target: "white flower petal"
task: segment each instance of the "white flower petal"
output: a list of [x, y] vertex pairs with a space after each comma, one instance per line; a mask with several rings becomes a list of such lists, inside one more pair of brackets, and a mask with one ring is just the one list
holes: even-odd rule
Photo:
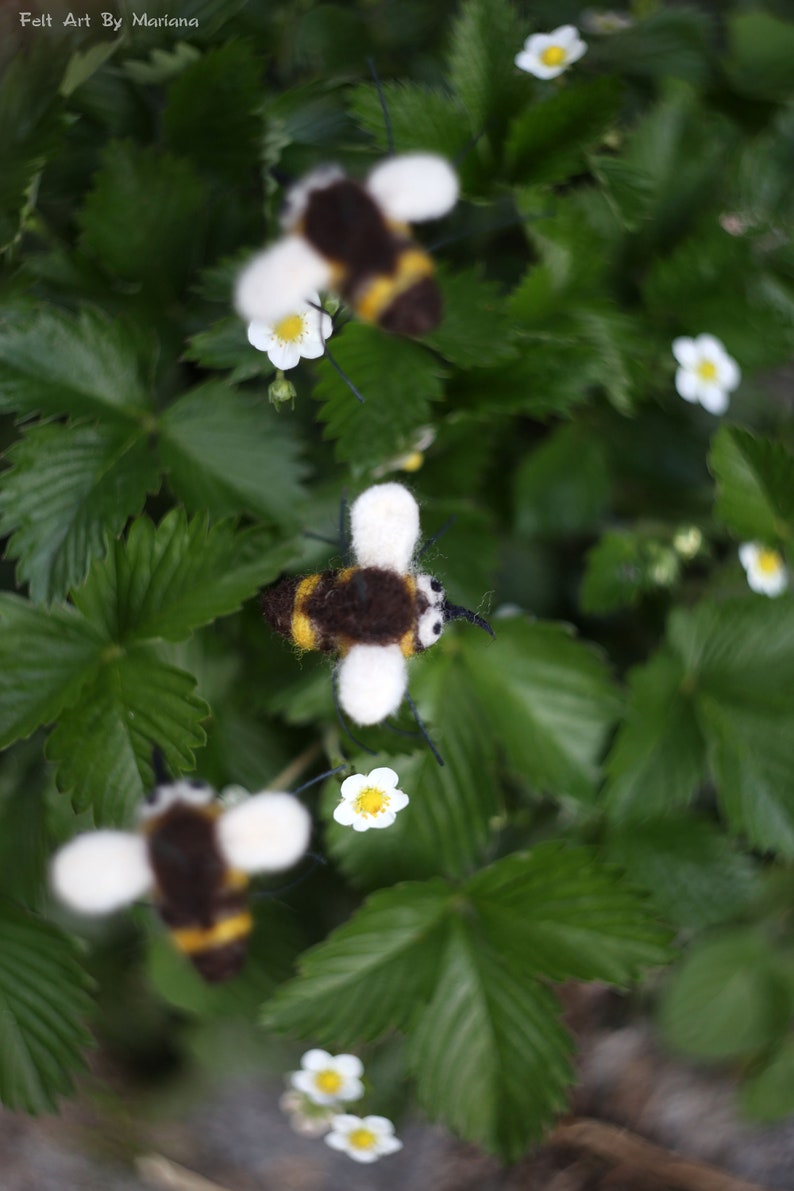
[[709, 412], [715, 415], [721, 415], [728, 409], [730, 399], [729, 395], [715, 384], [704, 384], [701, 389], [699, 399], [702, 406]]
[[334, 1130], [339, 1130], [343, 1132], [349, 1131], [358, 1127], [360, 1123], [360, 1118], [354, 1114], [345, 1113], [335, 1116], [332, 1123]]
[[352, 825], [354, 830], [358, 832], [365, 832], [372, 826], [377, 826], [376, 823], [357, 815]]
[[583, 40], [577, 39], [577, 41], [571, 45], [567, 55], [567, 65], [571, 65], [580, 59], [587, 52], [587, 45]]
[[549, 36], [545, 34], [536, 33], [531, 35], [525, 40], [523, 48], [527, 55], [536, 58], [551, 44]]
[[368, 776], [360, 774], [356, 774], [350, 776], [343, 781], [340, 790], [341, 795], [347, 800], [355, 799], [370, 783]]
[[549, 43], [568, 49], [578, 38], [578, 29], [572, 25], [565, 25], [556, 28], [547, 35]]
[[358, 1162], [365, 1164], [369, 1164], [378, 1160], [379, 1155], [374, 1149], [366, 1150], [350, 1146], [347, 1150], [349, 1157]]
[[747, 570], [753, 567], [757, 564], [760, 548], [757, 543], [744, 543], [739, 546], [738, 553], [743, 567]]
[[403, 1149], [403, 1142], [394, 1136], [386, 1136], [381, 1139], [378, 1144], [378, 1148], [380, 1156], [385, 1156]]
[[690, 369], [697, 367], [700, 357], [700, 352], [695, 340], [689, 337], [677, 337], [672, 344], [672, 351], [675, 358], [682, 367]]
[[394, 790], [390, 795], [390, 810], [394, 811], [395, 813], [405, 808], [409, 803], [409, 797], [403, 792], [399, 790]]
[[315, 1103], [323, 1103], [323, 1100], [317, 1097], [321, 1095], [316, 1087], [315, 1078], [315, 1074], [306, 1070], [294, 1073], [291, 1082], [293, 1088], [302, 1093]]
[[253, 321], [248, 324], [247, 331], [247, 336], [249, 343], [258, 350], [263, 352], [267, 352], [273, 341], [273, 335], [272, 328], [263, 322]]
[[337, 1070], [346, 1076], [357, 1078], [363, 1074], [364, 1067], [360, 1059], [356, 1056], [349, 1054], [342, 1054], [335, 1057], [335, 1065]]
[[726, 391], [731, 392], [737, 388], [741, 380], [741, 371], [738, 365], [734, 359], [726, 354], [721, 362], [720, 373], [720, 381], [721, 385]]
[[275, 367], [283, 371], [293, 368], [299, 363], [301, 356], [300, 348], [297, 342], [286, 342], [274, 338], [273, 342], [268, 351], [268, 356]]
[[397, 786], [399, 779], [397, 773], [392, 769], [388, 767], [381, 767], [370, 771], [367, 780], [368, 785], [375, 786], [382, 789], [387, 790]]
[[336, 822], [343, 826], [349, 826], [353, 824], [357, 817], [357, 813], [352, 805], [351, 801], [342, 801], [336, 807], [333, 812], [333, 817]]
[[348, 1150], [347, 1137], [337, 1132], [333, 1132], [326, 1135], [324, 1139], [327, 1145], [334, 1150], [345, 1152]]
[[301, 1059], [301, 1064], [303, 1069], [309, 1071], [316, 1071], [326, 1069], [332, 1061], [332, 1057], [330, 1053], [322, 1049], [314, 1048], [304, 1053]]
[[680, 396], [685, 400], [691, 403], [699, 400], [701, 388], [701, 384], [698, 377], [694, 372], [682, 367], [677, 370], [675, 377], [675, 387]]
[[394, 1126], [391, 1120], [379, 1115], [369, 1115], [361, 1120], [362, 1126], [374, 1132], [379, 1133], [384, 1132], [393, 1133]]
[[373, 818], [369, 825], [376, 829], [381, 829], [389, 827], [395, 822], [396, 814], [390, 809], [381, 812]]
[[701, 358], [705, 357], [711, 359], [726, 355], [725, 348], [721, 341], [711, 334], [703, 333], [698, 336], [695, 342], [697, 347], [698, 354]]

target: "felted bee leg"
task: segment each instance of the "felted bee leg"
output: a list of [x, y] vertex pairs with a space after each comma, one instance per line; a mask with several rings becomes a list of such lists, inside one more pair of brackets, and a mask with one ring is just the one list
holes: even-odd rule
[[[324, 356], [343, 381], [346, 383], [360, 403], [365, 403], [365, 399], [344, 371], [335, 360], [328, 349], [327, 339], [324, 339]], [[321, 305], [310, 300], [308, 304], [322, 313], [326, 313]], [[335, 322], [336, 314], [331, 319], [335, 329]]]
[[296, 795], [331, 776], [347, 770], [348, 766], [344, 764], [327, 771], [309, 780], [291, 792]]
[[332, 367], [346, 384], [360, 403], [365, 403], [365, 398], [330, 353], [326, 340], [324, 351], [324, 356]]
[[437, 541], [455, 524], [457, 517], [453, 514], [447, 520], [438, 531], [425, 541], [415, 557], [417, 562], [433, 544]]
[[445, 763], [440, 753], [434, 744], [425, 727], [410, 693], [406, 689], [405, 698], [413, 714], [420, 732], [437, 762], [442, 768]]
[[344, 717], [339, 700], [338, 681], [338, 667], [335, 667], [332, 674], [332, 687], [333, 699], [337, 717], [340, 726], [342, 730], [353, 743], [369, 755], [373, 756], [377, 755], [376, 751], [366, 746], [359, 739], [354, 736], [347, 723]]
[[301, 874], [286, 884], [273, 889], [259, 890], [249, 894], [249, 900], [257, 900], [278, 898], [303, 884], [319, 867], [327, 865], [327, 859], [319, 853], [309, 852], [303, 857], [313, 863]]

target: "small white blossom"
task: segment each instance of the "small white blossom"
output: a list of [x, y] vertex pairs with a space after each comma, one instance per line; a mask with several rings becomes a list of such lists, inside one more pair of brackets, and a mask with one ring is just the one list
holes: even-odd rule
[[321, 1049], [313, 1049], [302, 1055], [301, 1070], [290, 1075], [290, 1085], [307, 1096], [317, 1105], [338, 1105], [342, 1102], [359, 1099], [365, 1091], [360, 1077], [363, 1073], [363, 1065], [356, 1056], [345, 1054], [334, 1056]]
[[753, 591], [772, 597], [780, 595], [789, 586], [789, 575], [782, 557], [779, 552], [756, 542], [742, 544], [739, 548], [739, 558], [745, 570], [748, 584]]
[[309, 303], [319, 304], [319, 294], [310, 294], [308, 301], [273, 325], [257, 321], [250, 322], [247, 329], [248, 340], [257, 349], [267, 353], [272, 365], [283, 371], [296, 367], [301, 358], [316, 359], [323, 355], [326, 340], [330, 337], [333, 327], [330, 316]]
[[697, 338], [679, 337], [673, 341], [672, 352], [679, 365], [675, 378], [675, 388], [683, 399], [691, 403], [699, 403], [711, 414], [722, 414], [728, 409], [729, 395], [740, 384], [741, 374], [736, 361], [727, 353], [723, 344], [711, 334], [701, 334]]
[[608, 35], [620, 32], [632, 26], [634, 22], [631, 16], [625, 12], [610, 10], [598, 10], [590, 8], [582, 12], [579, 19], [583, 29], [589, 33], [600, 35]]
[[342, 1114], [334, 1118], [331, 1131], [325, 1136], [325, 1142], [333, 1149], [345, 1153], [351, 1158], [361, 1163], [371, 1163], [382, 1157], [400, 1150], [403, 1143], [395, 1136], [393, 1123], [386, 1118], [378, 1116], [369, 1116], [362, 1118], [347, 1114]]
[[372, 828], [386, 828], [394, 823], [397, 812], [405, 808], [409, 802], [408, 796], [396, 787], [399, 780], [397, 773], [388, 767], [373, 769], [367, 776], [359, 774], [347, 778], [342, 784], [340, 790], [341, 800], [334, 811], [334, 820], [344, 826], [353, 826], [354, 830], [362, 832]]
[[522, 70], [544, 80], [555, 78], [583, 56], [587, 49], [587, 45], [579, 36], [577, 28], [571, 25], [563, 25], [546, 34], [533, 34], [525, 41], [523, 49], [515, 58], [515, 64]]
[[320, 1137], [327, 1133], [334, 1118], [338, 1113], [338, 1106], [334, 1104], [326, 1106], [317, 1105], [304, 1093], [292, 1089], [283, 1093], [278, 1102], [281, 1110], [288, 1116], [290, 1125], [294, 1132], [302, 1136], [311, 1137]]

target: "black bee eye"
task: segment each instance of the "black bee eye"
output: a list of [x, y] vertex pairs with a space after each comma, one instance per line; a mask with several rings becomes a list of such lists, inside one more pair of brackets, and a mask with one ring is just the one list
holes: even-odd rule
[[432, 630], [435, 635], [440, 635], [442, 627], [441, 622], [437, 622], [432, 626]]
[[156, 805], [159, 799], [159, 790], [157, 787], [147, 792], [145, 796], [145, 803], [150, 806]]
[[187, 783], [191, 788], [196, 789], [202, 789], [206, 788], [207, 783], [201, 780], [197, 779], [188, 779]]
[[437, 579], [433, 578], [430, 583], [431, 588], [434, 592], [438, 592], [442, 591], [442, 586], [441, 582]]

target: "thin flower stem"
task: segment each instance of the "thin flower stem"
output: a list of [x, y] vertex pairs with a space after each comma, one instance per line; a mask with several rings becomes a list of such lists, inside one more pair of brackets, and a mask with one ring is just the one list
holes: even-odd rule
[[269, 782], [266, 788], [270, 790], [288, 790], [292, 783], [317, 759], [322, 755], [323, 749], [318, 741], [309, 746]]

